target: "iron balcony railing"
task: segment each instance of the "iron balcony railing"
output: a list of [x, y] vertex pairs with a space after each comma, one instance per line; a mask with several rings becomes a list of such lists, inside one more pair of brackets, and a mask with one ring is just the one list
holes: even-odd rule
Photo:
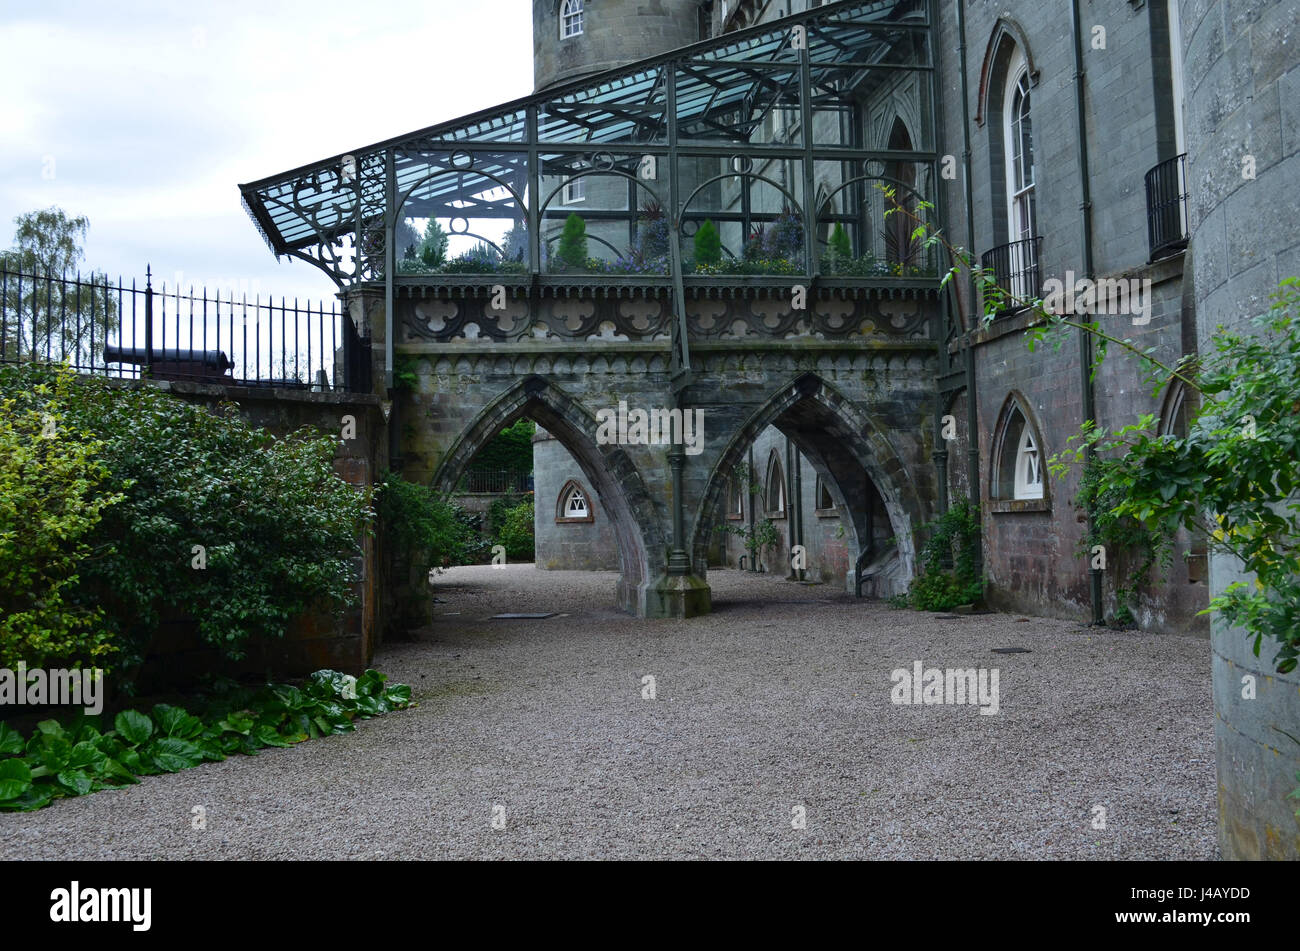
[[1040, 256], [1042, 237], [1036, 236], [1031, 238], [1012, 242], [993, 248], [983, 254], [981, 260], [982, 267], [991, 273], [997, 284], [1010, 298], [998, 311], [1004, 313], [1018, 309], [1025, 300], [1038, 297], [1041, 291]]
[[120, 378], [140, 378], [320, 390], [369, 390], [369, 343], [358, 336], [338, 304], [303, 304], [217, 294], [153, 288], [148, 268], [143, 288], [102, 274], [68, 276], [18, 267], [0, 258], [0, 363], [65, 363], [78, 372]]
[[1145, 174], [1145, 179], [1150, 257], [1152, 261], [1184, 248], [1188, 240], [1188, 193], [1186, 183], [1186, 153], [1159, 163]]

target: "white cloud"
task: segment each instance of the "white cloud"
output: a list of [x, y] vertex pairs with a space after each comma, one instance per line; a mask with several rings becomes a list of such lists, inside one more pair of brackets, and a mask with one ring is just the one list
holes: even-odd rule
[[331, 296], [333, 283], [306, 263], [277, 264], [241, 206], [237, 185], [528, 94], [531, 89], [531, 5], [525, 0], [480, 0], [470, 5], [441, 0], [387, 0], [383, 3], [233, 0], [204, 7], [158, 2], [54, 2], [33, 9], [0, 13], [0, 84], [6, 95], [0, 114], [0, 248], [9, 243], [8, 223], [19, 213], [53, 205], [90, 217], [86, 264], [122, 275], [141, 275], [147, 261], [162, 275], [211, 276], [253, 282], [278, 296]]

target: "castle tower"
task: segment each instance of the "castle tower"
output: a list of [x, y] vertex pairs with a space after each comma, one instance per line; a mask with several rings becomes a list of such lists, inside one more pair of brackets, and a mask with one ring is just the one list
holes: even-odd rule
[[535, 90], [539, 91], [556, 84], [653, 56], [699, 41], [710, 3], [703, 0], [533, 0], [533, 33]]

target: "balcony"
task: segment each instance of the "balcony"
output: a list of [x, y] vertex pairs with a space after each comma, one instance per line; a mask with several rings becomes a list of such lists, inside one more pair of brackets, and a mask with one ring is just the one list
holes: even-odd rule
[[1186, 153], [1159, 163], [1145, 174], [1150, 262], [1178, 252], [1186, 247], [1188, 239], [1188, 194], [1186, 184]]
[[1036, 237], [1008, 243], [991, 249], [982, 255], [981, 264], [986, 270], [991, 272], [997, 284], [1010, 299], [999, 310], [999, 315], [1012, 312], [1023, 306], [1022, 302], [1040, 296], [1042, 284], [1040, 270], [1041, 236]]

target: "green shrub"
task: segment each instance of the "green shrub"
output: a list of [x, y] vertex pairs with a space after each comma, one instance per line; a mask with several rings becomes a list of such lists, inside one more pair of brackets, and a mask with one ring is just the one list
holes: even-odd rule
[[968, 499], [962, 499], [952, 504], [947, 512], [925, 527], [931, 532], [920, 554], [921, 572], [911, 583], [907, 596], [908, 602], [913, 608], [929, 611], [947, 611], [959, 605], [977, 602], [983, 597], [983, 580], [976, 572], [982, 530], [979, 509]]
[[50, 383], [37, 383], [37, 392], [27, 393], [22, 409], [15, 398], [0, 399], [0, 667], [14, 669], [20, 660], [30, 667], [104, 665], [114, 648], [99, 605], [78, 603], [75, 597], [81, 564], [96, 553], [96, 536], [104, 510], [122, 501], [123, 495], [103, 489], [108, 472], [100, 459], [102, 444], [70, 426], [61, 407], [76, 379], [70, 370], [61, 370]]
[[693, 241], [694, 259], [697, 265], [717, 265], [721, 259], [721, 246], [720, 237], [716, 227], [710, 219], [706, 219], [696, 232]]
[[[98, 457], [107, 472], [100, 491], [122, 500], [103, 510], [95, 533], [96, 555], [80, 561], [76, 602], [85, 608], [100, 605], [126, 666], [139, 662], [166, 612], [192, 617], [202, 638], [234, 660], [243, 657], [248, 640], [282, 637], [289, 622], [309, 608], [342, 607], [351, 601], [359, 534], [369, 521], [369, 498], [336, 475], [332, 465], [338, 438], [305, 429], [281, 439], [245, 422], [227, 407], [216, 414], [150, 387], [121, 387], [100, 378], [77, 376], [59, 402], [69, 428], [89, 434], [102, 445]], [[47, 411], [49, 369], [25, 366], [0, 368], [0, 395], [14, 399], [21, 410]]]
[[493, 516], [494, 543], [505, 546], [507, 558], [513, 561], [532, 561], [535, 556], [534, 521], [534, 500], [530, 497], [509, 507], [502, 506]]
[[440, 496], [427, 486], [405, 480], [398, 473], [387, 472], [378, 494], [377, 510], [390, 542], [400, 556], [414, 563], [439, 567], [466, 563], [475, 557], [476, 538], [472, 523], [461, 507]]
[[852, 249], [849, 237], [842, 224], [837, 222], [831, 231], [828, 242], [828, 251], [831, 256], [838, 259], [850, 259], [852, 255]]
[[566, 220], [558, 245], [557, 257], [564, 266], [575, 269], [586, 268], [588, 257], [588, 242], [585, 221], [575, 213], [570, 213]]

